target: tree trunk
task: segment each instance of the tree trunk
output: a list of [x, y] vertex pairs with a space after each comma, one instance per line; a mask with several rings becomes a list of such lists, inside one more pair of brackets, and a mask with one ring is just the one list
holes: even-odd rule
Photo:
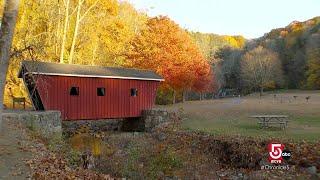
[[186, 91], [183, 91], [183, 95], [182, 93], [183, 97], [183, 100], [182, 98], [183, 104], [186, 100], [186, 93], [187, 95]]
[[55, 54], [58, 58], [59, 54], [60, 42], [61, 22], [60, 18], [61, 14], [61, 10], [60, 3], [58, 3], [58, 14], [59, 18], [58, 20], [56, 32], [55, 39]]
[[10, 57], [10, 48], [11, 48], [14, 31], [17, 17], [19, 8], [19, 0], [6, 0], [5, 2], [5, 6], [3, 14], [2, 23], [1, 21], [0, 40], [0, 131], [1, 129], [2, 115], [4, 99], [4, 93], [6, 81], [6, 76], [8, 69]]
[[262, 97], [263, 93], [263, 87], [260, 87], [260, 99]]
[[69, 22], [69, 8], [70, 0], [66, 0], [65, 9], [66, 13], [65, 11], [65, 18], [64, 25], [62, 41], [61, 45], [60, 58], [60, 63], [64, 63], [64, 54], [66, 41], [67, 35], [68, 26]]
[[177, 103], [176, 102], [176, 92], [177, 91], [173, 90], [173, 104]]
[[74, 53], [75, 47], [76, 42], [79, 29], [80, 21], [81, 16], [80, 18], [81, 9], [83, 1], [82, 0], [78, 0], [78, 3], [77, 12], [75, 25], [73, 37], [71, 46], [70, 53], [68, 61], [69, 64], [73, 64], [74, 63], [73, 60]]
[[96, 62], [95, 64], [96, 60], [96, 53], [98, 46], [98, 42], [96, 41], [93, 49], [91, 62], [90, 65], [96, 65]]
[[70, 64], [74, 64], [74, 60], [73, 60], [75, 49], [75, 47], [77, 39], [79, 28], [81, 22], [92, 9], [97, 5], [98, 1], [98, 0], [92, 5], [88, 8], [86, 12], [85, 11], [81, 17], [81, 14], [82, 6], [84, 2], [84, 0], [78, 0], [77, 12], [76, 19], [72, 41], [70, 52], [69, 58], [68, 59], [68, 63]]

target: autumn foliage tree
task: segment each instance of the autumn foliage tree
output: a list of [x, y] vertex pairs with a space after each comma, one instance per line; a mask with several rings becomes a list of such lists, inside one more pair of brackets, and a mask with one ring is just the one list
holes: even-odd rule
[[[36, 1], [20, 0], [19, 12], [10, 54], [11, 58], [6, 80], [5, 96], [4, 100], [7, 107], [11, 106], [12, 96], [23, 97], [29, 97], [22, 82], [17, 76], [19, 65], [22, 60], [37, 60], [53, 62], [94, 65], [111, 66], [122, 66], [124, 61], [124, 55], [130, 44], [129, 43], [144, 26], [147, 20], [147, 16], [140, 12], [136, 11], [132, 5], [124, 1], [110, 0], [56, 0]], [[3, 5], [4, 1], [0, 1], [0, 12], [3, 12]]]
[[309, 88], [314, 89], [320, 89], [320, 48], [318, 49], [314, 49], [313, 51], [309, 52], [309, 59], [307, 75], [308, 74], [307, 84]]
[[180, 27], [167, 17], [160, 16], [148, 20], [146, 29], [142, 30], [131, 43], [131, 47], [127, 55], [127, 66], [146, 69], [152, 69], [164, 77], [165, 81], [162, 86], [162, 89], [171, 90], [174, 92], [183, 92], [187, 90], [193, 90], [202, 91], [208, 89], [212, 81], [210, 65], [209, 64], [199, 50], [187, 32], [180, 28]]
[[241, 62], [242, 78], [243, 80], [249, 87], [254, 88], [259, 88], [260, 90], [260, 96], [262, 95], [263, 91], [263, 89], [269, 85], [270, 83], [274, 84], [279, 83], [281, 83], [281, 79], [282, 73], [281, 64], [277, 54], [267, 49], [264, 49], [264, 48], [260, 46], [246, 53], [243, 58]]

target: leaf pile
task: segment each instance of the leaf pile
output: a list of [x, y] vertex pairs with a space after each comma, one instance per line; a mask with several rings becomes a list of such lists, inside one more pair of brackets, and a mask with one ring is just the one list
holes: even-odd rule
[[80, 168], [73, 169], [69, 167], [65, 159], [61, 156], [49, 151], [44, 145], [40, 144], [39, 143], [37, 147], [33, 146], [33, 148], [31, 151], [37, 152], [34, 159], [30, 160], [26, 162], [30, 167], [32, 170], [32, 178], [37, 179], [73, 179], [98, 179], [109, 180], [114, 179], [107, 175], [99, 174], [90, 170], [88, 170]]
[[[104, 174], [100, 174], [91, 170], [80, 168], [71, 168], [64, 155], [62, 149], [59, 151], [50, 151], [43, 141], [36, 135], [32, 135], [32, 132], [22, 127], [21, 128], [18, 124], [14, 126], [19, 127], [22, 134], [26, 137], [27, 141], [19, 144], [21, 149], [31, 152], [33, 154], [33, 158], [30, 160], [26, 160], [25, 163], [30, 167], [32, 172], [31, 177], [34, 179], [61, 179], [66, 180], [83, 179], [108, 180], [115, 179], [110, 176]], [[62, 154], [57, 154], [60, 152]]]

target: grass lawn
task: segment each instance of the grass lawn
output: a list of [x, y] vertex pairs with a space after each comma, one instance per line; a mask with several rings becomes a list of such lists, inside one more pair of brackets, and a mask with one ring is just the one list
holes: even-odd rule
[[[165, 107], [170, 110], [182, 110], [184, 118], [182, 125], [184, 129], [202, 131], [220, 135], [241, 135], [245, 136], [270, 138], [271, 137], [283, 139], [291, 139], [295, 141], [299, 141], [303, 140], [310, 141], [315, 141], [320, 140], [320, 91], [290, 91], [286, 92], [277, 92], [275, 97], [275, 93], [268, 93], [260, 99], [257, 93], [240, 99], [234, 98], [230, 98], [215, 100], [195, 101]], [[281, 130], [278, 125], [268, 129], [261, 129], [258, 125], [256, 120], [248, 117], [252, 115], [259, 115], [261, 114], [266, 114], [270, 115], [274, 114], [279, 115], [289, 115], [289, 122], [288, 126], [285, 130]], [[307, 102], [305, 98], [308, 96], [312, 98]]]

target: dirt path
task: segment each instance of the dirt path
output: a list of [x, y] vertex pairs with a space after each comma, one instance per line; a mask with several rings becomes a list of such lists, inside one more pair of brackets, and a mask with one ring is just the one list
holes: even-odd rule
[[27, 150], [26, 145], [30, 143], [30, 142], [25, 135], [23, 130], [15, 123], [2, 120], [0, 127], [0, 179], [30, 179], [30, 168], [26, 166], [25, 161], [29, 160], [33, 157], [32, 153]]

